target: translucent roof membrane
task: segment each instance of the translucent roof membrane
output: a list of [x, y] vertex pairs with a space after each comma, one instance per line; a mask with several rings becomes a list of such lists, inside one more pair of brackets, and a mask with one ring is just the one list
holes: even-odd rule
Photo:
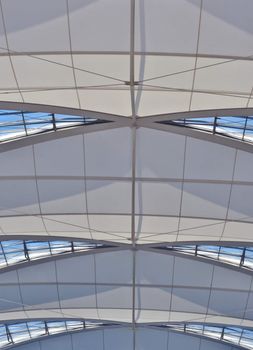
[[52, 241], [19, 240], [9, 240], [7, 241], [0, 241], [0, 268], [2, 268], [24, 262], [46, 258], [52, 256], [85, 251], [102, 248], [107, 248], [112, 246], [100, 243], [81, 241], [74, 242], [72, 241], [62, 241], [58, 240]]
[[187, 333], [196, 334], [228, 343], [246, 348], [247, 349], [253, 349], [253, 331], [249, 329], [245, 329], [240, 327], [222, 327], [205, 324], [162, 324], [157, 327], [165, 327], [173, 330]]
[[60, 129], [78, 126], [102, 123], [109, 122], [104, 120], [92, 118], [87, 118], [84, 116], [78, 116], [49, 113], [32, 112], [20, 111], [0, 110], [0, 142], [17, 139], [35, 134], [40, 134], [40, 133], [56, 131]]
[[13, 345], [31, 340], [42, 337], [47, 336], [70, 332], [96, 328], [108, 326], [115, 326], [116, 324], [111, 323], [107, 323], [92, 321], [75, 320], [53, 321], [44, 321], [40, 320], [38, 321], [24, 322], [20, 323], [8, 324], [0, 324], [0, 348], [5, 348]]
[[218, 117], [189, 118], [185, 119], [162, 121], [158, 123], [165, 124], [174, 125], [182, 127], [188, 127], [196, 129], [207, 132], [212, 134], [216, 134], [236, 139], [243, 141], [253, 143], [253, 116], [240, 117], [242, 116], [220, 116]]
[[215, 260], [225, 263], [244, 268], [251, 270], [253, 270], [253, 247], [237, 247], [229, 246], [207, 245], [169, 245], [157, 246], [153, 248], [159, 249], [173, 251], [181, 253]]

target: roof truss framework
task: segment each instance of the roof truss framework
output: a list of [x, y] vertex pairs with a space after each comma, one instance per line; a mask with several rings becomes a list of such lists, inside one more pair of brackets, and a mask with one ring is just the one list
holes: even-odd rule
[[[229, 273], [240, 274], [242, 290], [238, 291], [236, 285], [227, 290], [229, 309], [223, 310], [220, 304], [224, 294], [224, 287], [219, 286], [219, 265], [198, 260], [183, 259], [190, 266], [209, 266], [209, 286], [199, 285], [195, 291], [184, 276], [186, 287], [176, 283], [181, 256], [160, 256], [160, 259], [172, 258], [172, 275], [174, 280], [164, 284], [155, 283], [154, 275], [148, 287], [144, 278], [140, 284], [139, 261], [144, 244], [186, 242], [211, 242], [236, 244], [252, 244], [252, 195], [253, 191], [252, 146], [244, 142], [173, 125], [161, 125], [156, 122], [192, 117], [218, 117], [221, 109], [223, 116], [252, 116], [252, 20], [248, 15], [253, 8], [249, 1], [244, 7], [239, 1], [184, 0], [170, 1], [115, 0], [86, 2], [56, 0], [48, 12], [49, 1], [39, 3], [27, 0], [24, 7], [19, 0], [0, 0], [0, 34], [0, 108], [31, 107], [33, 111], [57, 113], [60, 109], [68, 114], [112, 121], [106, 124], [88, 125], [9, 142], [0, 146], [0, 162], [6, 165], [0, 172], [0, 226], [1, 234], [11, 238], [51, 237], [94, 240], [117, 244], [123, 249], [116, 252], [124, 256], [129, 247], [130, 280], [120, 284], [95, 281], [92, 295], [96, 295], [96, 301], [89, 312], [95, 317], [117, 317], [117, 310], [132, 323], [131, 349], [139, 348], [137, 322], [148, 318], [171, 319], [183, 321], [199, 317], [207, 323], [215, 315], [223, 323], [247, 323], [251, 326], [251, 275], [225, 268]], [[46, 288], [50, 300], [35, 301], [31, 311], [25, 301], [27, 280], [20, 288], [20, 310], [0, 313], [3, 319], [13, 314], [18, 318], [22, 313], [35, 318], [37, 308], [45, 302], [44, 312], [58, 298], [59, 305], [54, 311], [61, 310], [62, 316], [76, 311], [72, 303], [79, 298], [66, 292], [71, 285], [63, 287], [56, 277], [58, 293], [55, 299]], [[127, 307], [111, 305], [106, 296], [111, 295], [116, 303], [118, 288], [126, 297]], [[145, 305], [152, 290], [159, 296], [151, 309]], [[234, 311], [232, 306], [240, 295], [244, 310]], [[18, 21], [13, 22], [13, 7], [20, 15]], [[72, 306], [64, 314], [62, 304]], [[38, 264], [29, 266], [34, 271], [42, 265]], [[81, 295], [82, 303], [89, 293]], [[17, 163], [17, 159], [24, 160], [22, 166]], [[56, 267], [61, 259], [56, 259], [54, 263]], [[150, 250], [147, 254], [155, 260]]]
[[[124, 307], [121, 311], [123, 317], [127, 319], [128, 319], [128, 312], [132, 313], [132, 323], [134, 319], [133, 334], [134, 334], [133, 339], [134, 348], [135, 346], [136, 338], [135, 333], [136, 335], [136, 328], [135, 324], [136, 322], [140, 322], [146, 318], [145, 313], [147, 314], [150, 310], [144, 308], [142, 311], [139, 306], [140, 301], [138, 296], [137, 298], [138, 293], [145, 293], [148, 291], [146, 290], [141, 286], [138, 281], [138, 277], [135, 275], [138, 273], [136, 269], [137, 268], [137, 264], [136, 259], [138, 258], [139, 254], [139, 249], [135, 244], [135, 240], [137, 237], [139, 241], [140, 237], [140, 233], [138, 227], [136, 231], [136, 225], [139, 225], [139, 221], [141, 217], [142, 217], [141, 221], [146, 216], [148, 219], [149, 217], [151, 218], [155, 216], [149, 215], [153, 212], [146, 213], [142, 213], [138, 211], [139, 209], [138, 204], [136, 207], [136, 200], [133, 201], [133, 198], [135, 198], [135, 191], [137, 194], [139, 199], [140, 192], [139, 194], [139, 191], [136, 192], [139, 183], [142, 183], [142, 185], [146, 183], [151, 184], [161, 183], [165, 183], [166, 184], [167, 182], [171, 183], [180, 184], [184, 186], [186, 185], [184, 184], [197, 184], [200, 182], [207, 184], [211, 184], [215, 186], [219, 186], [220, 184], [228, 186], [230, 186], [232, 190], [233, 188], [233, 186], [251, 186], [251, 183], [248, 181], [243, 180], [239, 180], [239, 177], [236, 181], [234, 177], [239, 175], [236, 175], [238, 170], [236, 170], [237, 168], [238, 156], [238, 152], [241, 152], [241, 157], [243, 157], [250, 152], [245, 153], [245, 151], [243, 150], [238, 150], [234, 151], [234, 148], [230, 147], [225, 147], [224, 151], [226, 152], [230, 152], [231, 153], [230, 168], [232, 169], [234, 169], [232, 178], [222, 178], [222, 180], [218, 179], [211, 178], [207, 178], [203, 177], [203, 179], [202, 181], [198, 179], [194, 180], [194, 177], [190, 179], [189, 176], [187, 179], [187, 174], [189, 170], [190, 169], [185, 168], [183, 177], [180, 177], [179, 175], [178, 179], [174, 178], [168, 179], [162, 178], [164, 177], [159, 178], [155, 178], [151, 176], [140, 175], [138, 167], [138, 163], [140, 160], [138, 152], [140, 152], [140, 144], [138, 143], [135, 145], [136, 149], [132, 154], [133, 159], [129, 156], [129, 159], [130, 169], [132, 168], [131, 164], [134, 164], [130, 162], [136, 162], [136, 166], [137, 166], [136, 170], [134, 172], [134, 177], [132, 172], [132, 177], [112, 176], [104, 176], [100, 177], [95, 175], [87, 177], [87, 174], [79, 175], [80, 176], [74, 175], [74, 178], [73, 175], [66, 176], [63, 178], [60, 176], [56, 174], [52, 175], [39, 175], [38, 170], [40, 167], [39, 163], [37, 159], [37, 148], [36, 149], [33, 147], [41, 147], [40, 145], [42, 145], [42, 147], [46, 147], [48, 142], [50, 143], [51, 142], [47, 135], [44, 135], [42, 136], [46, 138], [43, 141], [43, 143], [40, 142], [40, 140], [36, 143], [31, 142], [31, 144], [30, 145], [30, 141], [26, 144], [22, 145], [21, 149], [19, 145], [23, 143], [23, 140], [20, 140], [15, 142], [15, 145], [12, 149], [12, 146], [10, 152], [15, 152], [12, 154], [14, 154], [20, 150], [24, 149], [27, 147], [31, 147], [33, 148], [35, 153], [34, 152], [35, 158], [36, 160], [34, 164], [36, 169], [35, 173], [32, 175], [32, 173], [29, 175], [14, 175], [16, 176], [11, 175], [11, 176], [8, 174], [1, 176], [1, 180], [4, 181], [12, 179], [13, 181], [22, 180], [36, 180], [37, 184], [40, 182], [44, 181], [48, 181], [57, 180], [57, 181], [61, 180], [67, 180], [67, 181], [71, 180], [74, 181], [72, 180], [84, 181], [82, 180], [89, 181], [96, 181], [101, 180], [106, 181], [110, 180], [112, 182], [117, 181], [121, 182], [121, 181], [125, 182], [129, 182], [133, 179], [132, 184], [134, 192], [133, 191], [131, 195], [132, 201], [132, 211], [130, 210], [131, 208], [131, 206], [128, 207], [130, 208], [128, 214], [126, 213], [117, 213], [123, 216], [126, 214], [127, 214], [130, 220], [129, 221], [129, 227], [131, 227], [131, 231], [129, 228], [128, 234], [126, 237], [129, 239], [131, 236], [133, 240], [133, 237], [135, 238], [134, 239], [133, 244], [134, 242], [133, 253], [131, 256], [132, 256], [130, 260], [132, 259], [132, 281], [133, 281], [130, 285], [131, 290], [132, 288], [131, 296], [132, 294], [132, 301], [129, 306], [124, 310], [123, 311]], [[63, 213], [57, 213], [54, 211], [50, 212], [52, 213], [46, 212], [40, 212], [32, 214], [33, 215], [29, 214], [24, 216], [23, 214], [19, 213], [19, 215], [15, 215], [11, 214], [11, 211], [8, 215], [8, 213], [1, 216], [1, 222], [5, 227], [7, 223], [7, 228], [10, 223], [14, 224], [14, 220], [17, 220], [17, 225], [19, 225], [18, 222], [22, 222], [26, 217], [29, 223], [30, 223], [31, 218], [35, 219], [35, 221], [41, 221], [46, 229], [48, 230], [47, 224], [44, 223], [48, 222], [52, 222], [59, 226], [60, 227], [64, 227], [65, 224], [65, 229], [63, 230], [66, 230], [66, 227], [69, 226], [69, 229], [64, 233], [59, 232], [62, 236], [63, 237], [70, 234], [70, 228], [74, 229], [73, 228], [75, 227], [76, 232], [72, 232], [71, 234], [77, 237], [83, 237], [84, 231], [86, 230], [89, 235], [92, 232], [92, 236], [89, 236], [89, 237], [94, 239], [96, 236], [96, 230], [93, 231], [89, 231], [93, 228], [90, 226], [90, 222], [87, 222], [87, 226], [86, 229], [82, 222], [81, 226], [78, 222], [81, 218], [82, 221], [85, 215], [87, 215], [90, 219], [93, 215], [93, 218], [97, 217], [98, 218], [102, 215], [106, 214], [105, 216], [109, 214], [109, 213], [101, 213], [103, 212], [92, 213], [89, 211], [83, 211], [82, 213], [78, 214], [74, 212], [70, 213], [66, 213], [62, 212]], [[189, 320], [194, 319], [203, 320], [203, 316], [205, 321], [205, 322], [209, 322], [209, 316], [211, 320], [213, 317], [218, 318], [218, 315], [214, 314], [207, 314], [204, 316], [197, 313], [198, 314], [187, 314], [187, 312], [182, 312], [178, 310], [175, 311], [173, 304], [171, 304], [172, 309], [170, 315], [170, 319], [172, 316], [172, 320], [174, 319]], [[213, 224], [217, 226], [218, 225], [227, 225], [230, 221], [233, 223], [235, 223], [235, 221], [231, 220], [227, 212], [226, 216], [223, 218], [222, 219], [220, 218], [211, 217], [207, 218], [201, 218], [202, 221], [208, 219], [209, 219], [209, 223], [207, 220], [207, 227], [211, 225], [212, 226]], [[141, 137], [141, 133], [154, 133], [154, 135], [158, 132], [159, 134], [159, 131], [154, 130], [153, 132], [150, 128], [144, 128], [143, 126], [137, 130], [135, 123], [132, 127], [135, 129], [136, 134], [135, 136], [137, 141], [140, 142], [142, 136]], [[185, 163], [187, 162], [186, 153], [187, 152], [189, 152], [191, 148], [190, 149], [191, 142], [193, 146], [194, 144], [194, 142], [199, 142], [197, 138], [196, 141], [193, 140], [195, 139], [188, 136], [188, 145], [184, 151], [183, 162]], [[75, 138], [79, 137], [80, 139], [80, 135], [78, 135], [78, 133], [68, 135], [68, 129], [64, 138], [60, 137], [57, 139], [56, 137], [56, 142], [61, 142], [62, 139], [65, 143], [65, 139], [68, 140], [68, 138], [72, 138], [72, 140], [74, 140], [73, 137]], [[75, 309], [75, 308], [72, 309], [70, 308], [64, 311], [61, 308], [61, 312], [63, 312], [63, 317], [66, 317], [72, 315], [75, 317], [77, 316]], [[106, 311], [103, 307], [101, 309], [100, 306], [97, 310], [94, 306], [93, 312], [92, 309], [88, 312], [91, 312], [91, 314], [95, 315], [94, 313], [98, 312], [99, 314], [103, 314], [109, 316], [109, 310]], [[131, 140], [130, 133], [126, 130], [128, 130], [129, 126], [121, 125], [119, 124], [117, 127], [117, 132], [121, 130], [125, 130], [124, 132], [125, 134], [123, 135], [127, 135], [128, 134], [130, 144], [131, 144]], [[251, 228], [251, 220], [248, 219], [243, 217], [239, 217], [237, 222], [243, 227], [243, 225], [249, 225]], [[110, 235], [113, 242], [117, 236], [118, 238], [121, 236], [123, 237], [121, 232], [120, 234], [116, 232], [115, 233], [111, 232], [109, 233], [108, 231], [109, 235], [109, 236], [102, 236], [105, 241], [107, 241], [108, 238]], [[162, 320], [166, 319], [169, 316], [166, 316], [166, 312], [163, 316], [159, 314], [161, 313], [158, 306], [158, 309], [156, 309], [152, 310], [153, 315], [157, 315], [154, 317], [161, 317]], [[144, 237], [143, 235], [144, 241], [140, 240], [140, 243], [145, 243], [145, 239], [151, 240], [149, 239], [158, 235], [158, 236], [160, 235], [155, 232], [153, 234], [149, 233], [151, 234], [144, 233]], [[107, 130], [101, 131], [100, 130], [99, 135], [101, 135], [108, 132], [109, 133], [109, 138], [110, 138], [112, 143], [114, 142], [112, 138], [111, 140], [113, 134], [110, 134], [115, 129]], [[178, 287], [173, 285], [172, 286], [168, 285], [166, 288], [169, 290], [171, 287], [173, 292], [174, 289], [174, 294], [177, 293], [175, 294], [179, 293], [180, 287], [178, 290]], [[228, 322], [230, 322], [229, 324], [234, 323], [232, 322], [236, 323], [236, 318], [234, 313], [234, 315], [230, 314], [229, 316], [232, 316]], [[184, 217], [184, 213], [181, 208], [181, 214], [179, 219], [182, 221], [188, 218], [186, 217]], [[24, 299], [21, 299], [21, 304], [25, 311], [28, 305], [22, 301]], [[125, 284], [117, 286], [117, 288], [127, 288], [129, 287], [128, 284]], [[38, 197], [41, 202], [40, 204], [40, 208], [43, 208], [43, 200], [41, 196], [41, 195]], [[3, 156], [7, 155], [8, 158], [9, 156], [9, 151], [7, 151], [7, 147], [2, 154], [3, 154]], [[19, 319], [21, 315], [19, 310], [17, 310], [15, 311], [17, 319], [18, 317]], [[34, 311], [29, 311], [30, 318], [31, 317], [35, 317], [36, 313], [32, 312]], [[246, 321], [245, 319], [246, 325], [251, 326], [250, 320], [250, 316]], [[53, 311], [53, 313], [57, 312], [57, 309], [52, 310], [48, 310], [49, 312], [48, 316], [49, 314], [50, 316]], [[191, 287], [188, 291], [189, 295], [192, 293], [191, 299], [192, 298], [194, 298], [195, 291], [193, 294], [191, 291], [190, 293]], [[179, 235], [180, 229], [177, 228], [176, 231], [177, 236], [179, 239]], [[224, 321], [221, 317], [220, 320], [223, 320], [221, 321], [225, 322], [225, 318], [226, 316], [228, 321], [229, 318], [228, 315], [225, 316], [225, 313], [224, 316]], [[50, 233], [50, 231], [46, 231], [47, 233], [48, 234], [55, 234], [56, 232], [57, 231], [53, 231]], [[129, 243], [125, 239], [120, 242], [125, 244], [128, 243]], [[213, 220], [215, 220], [216, 218], [216, 222], [210, 224], [210, 219]], [[247, 312], [246, 309], [247, 311], [248, 304], [245, 304], [245, 311], [243, 312]], [[202, 142], [203, 146], [206, 144], [206, 141], [202, 141], [200, 139], [200, 142]], [[184, 140], [185, 145], [187, 144], [185, 140], [187, 139], [184, 137], [182, 137], [182, 140]], [[18, 233], [13, 231], [12, 230], [12, 234], [14, 236]], [[129, 155], [130, 155], [131, 155], [130, 149], [131, 151], [131, 147], [128, 148]], [[221, 238], [223, 234], [224, 236], [224, 227], [221, 233]], [[181, 191], [185, 191], [185, 187], [181, 187]], [[162, 220], [160, 219], [164, 216], [159, 216], [158, 214], [158, 220]], [[248, 299], [251, 294], [251, 293], [252, 292], [248, 291]], [[90, 134], [96, 134], [96, 130], [92, 130], [94, 131]], [[110, 213], [109, 219], [110, 220], [112, 216], [113, 213]], [[96, 285], [96, 288], [101, 288], [98, 283], [98, 285]], [[223, 145], [218, 145], [222, 150]], [[113, 310], [111, 306], [110, 307], [110, 313]], [[175, 267], [175, 261], [173, 265], [174, 267], [173, 271], [176, 272], [174, 271]], [[230, 189], [230, 196], [232, 195], [232, 191]], [[105, 141], [104, 139], [102, 144], [105, 145]], [[117, 321], [122, 321], [121, 319], [117, 319]], [[40, 235], [43, 236], [42, 232], [40, 232]], [[166, 308], [165, 306], [161, 306], [159, 307]], [[8, 146], [12, 144], [12, 142], [8, 144]], [[92, 145], [88, 145], [88, 147], [92, 147]], [[204, 225], [202, 224], [200, 225], [204, 226], [206, 226], [204, 222]], [[166, 135], [166, 140], [167, 138], [167, 133], [165, 133]], [[87, 150], [87, 143], [86, 145], [86, 152]], [[40, 194], [40, 189], [38, 186], [38, 188]], [[136, 220], [136, 218], [138, 218], [137, 222], [135, 222]], [[24, 231], [23, 230], [22, 235], [24, 235]], [[210, 299], [208, 303], [211, 302], [211, 299]], [[4, 316], [4, 314], [3, 313], [3, 317], [5, 317], [8, 315]], [[138, 217], [136, 214], [137, 214], [139, 215], [139, 219]], [[100, 232], [100, 234], [103, 234], [103, 232]], [[210, 239], [210, 237], [208, 234], [208, 238]], [[232, 152], [234, 152], [233, 155], [232, 157]], [[189, 217], [188, 219], [192, 218], [193, 217]], [[149, 129], [150, 129], [150, 131], [146, 131]], [[238, 167], [240, 163], [239, 161], [238, 165]], [[164, 235], [163, 235], [160, 237], [164, 237]], [[159, 289], [161, 287], [158, 287], [158, 291]], [[214, 152], [217, 153], [217, 150]], [[130, 224], [131, 222], [132, 219], [132, 224]], [[211, 149], [212, 151], [212, 147], [213, 147], [212, 145]], [[8, 221], [9, 219], [9, 223], [8, 225]], [[133, 235], [133, 231], [134, 232], [134, 236]], [[152, 287], [150, 286], [150, 288], [154, 288]], [[173, 300], [174, 296], [171, 300]], [[132, 306], [131, 308], [131, 304], [132, 302]], [[113, 312], [117, 312], [116, 310]], [[115, 219], [117, 216], [116, 214]], [[163, 135], [161, 134], [160, 134], [158, 135]], [[37, 136], [35, 137], [40, 137], [38, 136]], [[142, 143], [143, 141], [143, 140], [141, 141]], [[11, 209], [11, 207], [8, 208]], [[11, 236], [11, 235], [9, 236], [10, 238]], [[225, 292], [228, 293], [228, 291]], [[235, 293], [235, 291], [232, 292]], [[214, 298], [214, 296], [211, 297]], [[71, 296], [70, 300], [72, 298]], [[157, 308], [157, 306], [154, 307]], [[204, 174], [202, 175], [205, 176]], [[74, 199], [74, 201], [73, 204], [75, 201]], [[229, 201], [228, 204], [229, 206]], [[8, 232], [8, 227], [7, 230]], [[216, 232], [216, 227], [215, 230]], [[6, 230], [5, 233], [6, 235]], [[29, 233], [28, 236], [29, 238]], [[239, 240], [239, 235], [238, 238]], [[35, 264], [34, 267], [35, 269]], [[238, 296], [239, 298], [239, 293]], [[84, 312], [85, 308], [83, 311]], [[189, 146], [189, 150], [188, 148]], [[232, 168], [231, 167], [232, 164]]]

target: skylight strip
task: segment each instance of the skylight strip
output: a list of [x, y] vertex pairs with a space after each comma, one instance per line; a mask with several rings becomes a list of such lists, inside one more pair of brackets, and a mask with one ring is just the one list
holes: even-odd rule
[[84, 116], [65, 115], [56, 113], [44, 113], [36, 112], [0, 110], [0, 142], [4, 142], [17, 139], [36, 134], [40, 134], [46, 132], [51, 132], [70, 127], [87, 125], [105, 123], [110, 121], [94, 118], [88, 118]]
[[253, 143], [253, 116], [219, 116], [217, 117], [189, 118], [175, 120], [161, 121], [157, 123], [163, 124], [172, 125], [180, 127], [186, 127], [199, 130], [207, 133], [214, 134], [236, 139], [242, 141], [246, 142]]
[[56, 320], [48, 321], [40, 320], [38, 321], [32, 321], [19, 323], [7, 324], [0, 324], [0, 348], [3, 349], [7, 348], [13, 345], [18, 344], [32, 340], [42, 338], [48, 336], [84, 330], [89, 329], [99, 328], [107, 326], [118, 326], [118, 324], [112, 323], [104, 323], [99, 321], [73, 320]]
[[107, 248], [111, 248], [115, 246], [107, 244], [93, 242], [87, 241], [64, 241], [56, 240], [48, 241], [26, 240], [8, 240], [6, 241], [0, 241], [0, 269], [3, 268], [25, 262], [37, 260], [53, 256], [82, 252], [96, 249]]
[[249, 270], [253, 270], [253, 247], [249, 246], [245, 247], [241, 247], [212, 245], [207, 245], [203, 244], [197, 245], [186, 245], [183, 244], [179, 245], [163, 245], [155, 246], [152, 248], [172, 251], [193, 256], [209, 259], [218, 261], [235, 266]]
[[242, 347], [246, 349], [253, 349], [253, 330], [240, 327], [236, 327], [230, 326], [223, 327], [215, 326], [211, 324], [205, 324], [183, 323], [178, 324], [167, 324], [151, 325], [160, 328], [165, 328], [180, 332], [199, 335], [204, 336], [208, 338], [214, 339], [234, 345]]

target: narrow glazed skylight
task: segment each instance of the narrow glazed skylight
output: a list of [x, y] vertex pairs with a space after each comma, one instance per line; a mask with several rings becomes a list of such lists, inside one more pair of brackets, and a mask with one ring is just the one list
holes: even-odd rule
[[232, 138], [251, 143], [253, 142], [253, 116], [221, 116], [217, 117], [190, 118], [175, 120], [161, 121], [158, 123], [172, 125], [182, 127], [187, 127], [196, 129], [207, 132], [212, 134], [216, 134]]
[[113, 326], [118, 325], [113, 323], [106, 323], [93, 321], [73, 320], [54, 320], [50, 321], [38, 320], [39, 321], [34, 321], [18, 323], [6, 324], [0, 324], [0, 348], [6, 348], [16, 344], [47, 336], [71, 332], [91, 329], [103, 327], [108, 326]]
[[0, 268], [4, 268], [8, 266], [35, 260], [46, 258], [52, 256], [60, 255], [64, 254], [82, 252], [97, 249], [113, 247], [110, 245], [87, 241], [63, 241], [57, 240], [47, 241], [25, 240], [8, 240], [6, 241], [0, 241]]
[[214, 339], [232, 344], [238, 346], [240, 346], [246, 349], [253, 349], [253, 330], [247, 329], [240, 327], [226, 326], [228, 327], [221, 327], [214, 325], [210, 324], [192, 324], [194, 323], [185, 324], [179, 323], [181, 324], [165, 324], [155, 325], [156, 327], [163, 328], [167, 328], [175, 331], [199, 335]]
[[187, 245], [184, 244], [180, 245], [164, 245], [154, 246], [155, 249], [159, 249], [176, 252], [203, 258], [215, 260], [224, 263], [251, 270], [253, 270], [253, 247], [238, 247], [230, 246], [208, 245], [203, 244], [199, 245]]
[[66, 115], [55, 113], [46, 113], [34, 112], [6, 110], [0, 110], [0, 142], [3, 142], [37, 134], [56, 131], [61, 129], [66, 128], [85, 125], [105, 123], [109, 121], [99, 119], [91, 118], [87, 118], [83, 116]]

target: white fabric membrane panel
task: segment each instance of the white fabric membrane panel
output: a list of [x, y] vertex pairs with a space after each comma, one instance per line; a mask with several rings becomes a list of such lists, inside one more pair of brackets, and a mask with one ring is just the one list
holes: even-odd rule
[[[227, 55], [236, 56], [248, 56], [252, 56], [252, 23], [249, 12], [253, 10], [253, 5], [250, 0], [246, 0], [243, 7], [237, 0], [221, 0], [223, 1], [216, 0], [212, 1], [203, 1], [203, 9], [201, 23], [201, 32], [199, 46], [199, 52], [207, 54]], [[229, 5], [229, 12], [227, 10]]]
[[[75, 257], [68, 256], [60, 257], [54, 262], [38, 262], [31, 266], [24, 264], [15, 270], [4, 273], [0, 289], [1, 309], [0, 316], [1, 322], [6, 316], [7, 311], [12, 318], [20, 317], [23, 310], [27, 312], [22, 318], [35, 317], [40, 313], [46, 317], [54, 318], [65, 317], [71, 318], [80, 317], [86, 319], [96, 319], [131, 322], [132, 318], [133, 268], [133, 253], [129, 250], [122, 250], [115, 252], [103, 252]], [[235, 322], [235, 319], [243, 318], [247, 321], [252, 322], [251, 303], [253, 296], [251, 285], [251, 277], [242, 271], [229, 269], [206, 262], [195, 261], [184, 257], [175, 257], [157, 252], [143, 251], [138, 250], [136, 254], [135, 301], [135, 317], [137, 322], [160, 322], [190, 320], [194, 317], [203, 322], [206, 317], [214, 318], [216, 323], [226, 321], [220, 321], [220, 317], [227, 317], [227, 324]]]
[[[1, 233], [9, 235], [49, 235], [96, 239], [129, 243], [131, 232], [131, 136], [129, 127], [107, 130], [56, 139], [0, 153], [0, 159], [3, 165], [0, 170], [0, 186], [1, 190], [0, 203], [1, 215], [0, 219]], [[251, 153], [206, 141], [167, 132], [140, 127], [137, 132], [137, 158], [136, 163], [135, 228], [138, 241], [144, 243], [191, 240], [251, 240], [252, 208]], [[232, 183], [233, 179], [240, 183]]]
[[[17, 0], [2, 0], [2, 9], [5, 28], [0, 18], [0, 53], [11, 53], [12, 63], [7, 56], [0, 56], [1, 82], [1, 100], [29, 102], [83, 108], [128, 116], [132, 114], [129, 88], [124, 84], [130, 80], [129, 68], [130, 64], [131, 2], [123, 0], [103, 0], [95, 1], [67, 0], [69, 1], [55, 0], [53, 6], [47, 1], [40, 2], [29, 0], [23, 0], [22, 4]], [[245, 0], [243, 6], [235, 0], [210, 1], [190, 0], [149, 1], [137, 0], [135, 4], [134, 38], [135, 68], [134, 81], [139, 82], [135, 98], [135, 106], [139, 116], [202, 109], [244, 107], [249, 105], [252, 76], [252, 23], [250, 15], [252, 7], [251, 0]], [[15, 12], [20, 15], [15, 20]], [[15, 78], [12, 71], [12, 64], [15, 72]], [[22, 91], [22, 98], [17, 88]], [[6, 29], [7, 43], [4, 33]], [[197, 69], [194, 75], [195, 65]], [[76, 68], [74, 72], [72, 65]]]
[[[181, 52], [190, 53], [195, 53], [197, 41], [198, 23], [200, 8], [199, 10], [200, 1], [196, 0], [190, 1], [178, 0], [159, 0], [155, 3], [151, 0], [146, 1], [138, 0], [136, 4], [136, 51], [147, 52], [164, 52], [177, 53]], [[187, 21], [184, 20], [187, 16]]]

